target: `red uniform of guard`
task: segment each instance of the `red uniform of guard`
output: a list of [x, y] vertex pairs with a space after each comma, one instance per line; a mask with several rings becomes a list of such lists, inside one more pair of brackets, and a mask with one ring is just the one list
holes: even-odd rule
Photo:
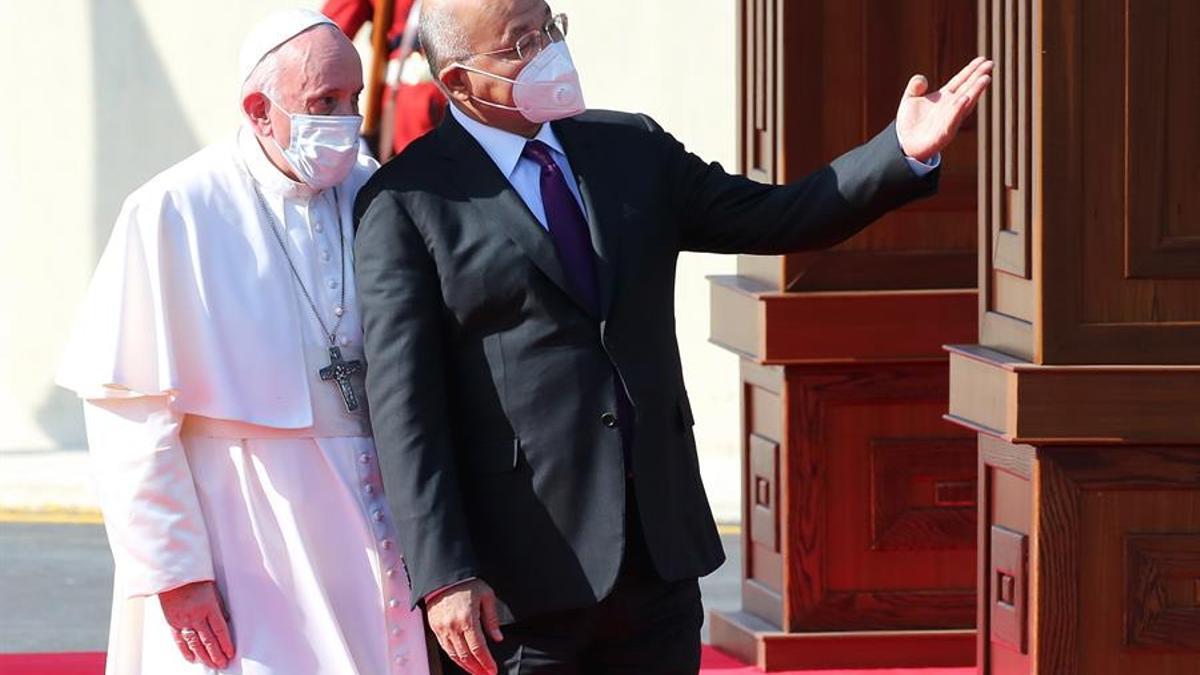
[[[437, 125], [445, 112], [446, 100], [432, 81], [412, 82], [397, 81], [385, 87], [384, 94], [386, 100], [390, 97], [394, 103], [393, 126], [393, 152], [398, 153], [411, 142]], [[321, 12], [334, 21], [351, 40], [374, 15], [374, 0], [326, 0]], [[396, 0], [392, 24], [388, 31], [389, 44], [396, 45], [397, 49], [390, 54], [391, 59], [397, 56], [399, 42], [404, 30], [414, 0]]]

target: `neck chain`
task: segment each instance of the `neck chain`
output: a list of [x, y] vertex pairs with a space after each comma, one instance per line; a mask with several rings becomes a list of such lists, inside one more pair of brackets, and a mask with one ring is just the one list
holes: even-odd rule
[[340, 295], [339, 302], [334, 311], [336, 320], [332, 330], [328, 328], [319, 309], [297, 269], [281, 232], [282, 228], [269, 208], [256, 181], [251, 176], [251, 181], [260, 209], [267, 218], [267, 225], [285, 256], [297, 285], [307, 301], [314, 316], [318, 322], [331, 347], [336, 346], [337, 337], [345, 312], [346, 284], [346, 265], [345, 246], [341, 224], [340, 201], [337, 188], [332, 188], [338, 227], [337, 237], [339, 246], [339, 256], [341, 264]]

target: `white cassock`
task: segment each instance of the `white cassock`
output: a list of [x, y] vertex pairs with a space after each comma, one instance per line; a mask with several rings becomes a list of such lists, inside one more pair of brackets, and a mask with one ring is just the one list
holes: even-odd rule
[[[346, 360], [362, 358], [360, 317], [356, 309], [351, 265], [352, 211], [355, 194], [377, 165], [364, 156], [340, 187], [318, 192], [288, 179], [271, 164], [249, 129], [241, 129], [235, 139], [207, 148], [154, 178], [127, 199], [92, 282], [57, 381], [84, 398], [89, 442], [116, 569], [107, 673], [157, 675], [209, 672], [179, 655], [155, 594], [196, 581], [215, 580], [227, 605], [237, 656], [224, 672], [274, 675], [428, 673], [421, 613], [410, 610], [408, 581], [396, 540], [365, 412], [348, 413], [337, 385], [320, 379], [317, 370], [329, 364], [329, 345], [256, 198], [255, 182], [280, 225], [291, 257], [326, 325], [333, 329], [345, 293], [337, 342]], [[365, 403], [361, 374], [353, 385]], [[339, 253], [347, 254], [344, 279]]]

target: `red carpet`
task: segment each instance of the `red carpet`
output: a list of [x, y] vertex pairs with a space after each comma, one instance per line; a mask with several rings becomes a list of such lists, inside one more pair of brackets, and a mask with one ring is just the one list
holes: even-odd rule
[[[0, 675], [102, 675], [105, 656], [101, 653], [57, 653], [53, 654], [0, 654]], [[935, 668], [931, 669], [886, 669], [850, 671], [846, 670], [804, 671], [803, 675], [975, 675], [975, 668]], [[705, 648], [701, 672], [705, 675], [750, 675], [760, 672], [712, 648]]]

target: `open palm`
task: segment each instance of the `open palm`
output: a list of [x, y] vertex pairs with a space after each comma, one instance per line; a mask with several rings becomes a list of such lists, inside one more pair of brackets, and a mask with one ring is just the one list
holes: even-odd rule
[[916, 75], [910, 79], [900, 103], [896, 118], [896, 130], [902, 148], [907, 155], [922, 161], [927, 161], [946, 147], [955, 136], [962, 122], [973, 110], [980, 97], [991, 81], [992, 61], [980, 56], [973, 60], [940, 89], [929, 93], [927, 79], [922, 75]]

